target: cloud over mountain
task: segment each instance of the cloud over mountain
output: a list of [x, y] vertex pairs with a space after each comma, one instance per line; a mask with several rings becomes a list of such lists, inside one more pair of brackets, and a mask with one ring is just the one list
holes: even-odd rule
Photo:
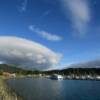
[[67, 67], [74, 68], [100, 68], [100, 59], [97, 59], [95, 60], [84, 62], [77, 64], [72, 64], [69, 66]]
[[58, 54], [54, 52], [46, 47], [38, 43], [28, 40], [16, 37], [5, 36], [1, 36], [0, 39], [0, 61], [4, 63], [14, 64], [18, 64], [22, 65], [20, 67], [28, 69], [35, 69], [42, 70], [54, 68], [54, 65], [58, 64], [58, 63], [60, 59], [60, 54]]

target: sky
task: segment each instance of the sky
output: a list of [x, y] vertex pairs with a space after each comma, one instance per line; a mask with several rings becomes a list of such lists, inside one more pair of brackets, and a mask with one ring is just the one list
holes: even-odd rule
[[12, 63], [24, 64], [23, 67], [27, 68], [25, 65], [30, 66], [32, 67], [28, 67], [28, 68], [41, 69], [58, 68], [60, 69], [74, 63], [78, 63], [86, 61], [88, 61], [100, 58], [100, 44], [99, 46], [100, 40], [100, 0], [0, 0], [0, 54], [1, 55], [0, 60], [1, 62]]

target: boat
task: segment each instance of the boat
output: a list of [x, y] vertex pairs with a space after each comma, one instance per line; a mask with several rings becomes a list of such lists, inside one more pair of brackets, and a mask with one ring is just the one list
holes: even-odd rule
[[54, 74], [50, 76], [50, 79], [56, 80], [60, 80], [64, 78], [63, 77], [62, 75]]

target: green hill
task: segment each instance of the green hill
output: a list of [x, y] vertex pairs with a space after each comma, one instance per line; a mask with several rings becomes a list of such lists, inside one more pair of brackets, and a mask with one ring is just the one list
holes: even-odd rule
[[13, 73], [20, 72], [25, 71], [20, 68], [17, 68], [17, 65], [9, 64], [0, 64], [0, 72], [8, 72]]

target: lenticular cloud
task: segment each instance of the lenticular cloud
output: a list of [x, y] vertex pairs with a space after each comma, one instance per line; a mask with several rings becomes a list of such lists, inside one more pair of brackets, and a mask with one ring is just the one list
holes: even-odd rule
[[19, 64], [20, 66], [20, 67], [28, 69], [32, 69], [43, 70], [54, 68], [54, 64], [55, 65], [59, 62], [60, 58], [60, 56], [61, 55], [57, 54], [51, 50], [44, 46], [35, 42], [28, 40], [16, 37], [1, 36], [0, 39], [0, 61], [4, 63], [13, 64]]

